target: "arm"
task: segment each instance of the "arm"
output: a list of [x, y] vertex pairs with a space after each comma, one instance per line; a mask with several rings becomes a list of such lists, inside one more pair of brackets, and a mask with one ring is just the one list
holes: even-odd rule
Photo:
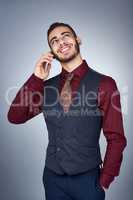
[[28, 120], [32, 118], [42, 112], [41, 105], [42, 107], [43, 99], [43, 80], [32, 74], [28, 80], [26, 82], [21, 88], [18, 92], [12, 103], [8, 112], [8, 120], [12, 123], [19, 124], [24, 123]]
[[[43, 93], [43, 86], [44, 82], [42, 81], [46, 80], [49, 74], [51, 67], [51, 63], [53, 59], [53, 55], [52, 54], [48, 52], [48, 53], [42, 55], [38, 61], [35, 67], [34, 73], [31, 76], [21, 88], [18, 92], [15, 98], [12, 103], [8, 112], [8, 119], [11, 123], [18, 124], [24, 123], [28, 120], [32, 118], [42, 112], [43, 98], [44, 94]], [[48, 64], [47, 66], [46, 68], [46, 64]]]
[[120, 167], [122, 162], [123, 155], [123, 151], [126, 146], [127, 142], [125, 137], [124, 135], [123, 122], [121, 108], [120, 98], [120, 94], [117, 88], [117, 86], [115, 82], [111, 77], [105, 76], [101, 82], [99, 89], [100, 98], [99, 99], [99, 106], [103, 114], [103, 124], [102, 129], [103, 127], [103, 133], [105, 137], [107, 142], [107, 146], [104, 159], [103, 166], [101, 170], [100, 183], [104, 188], [108, 188], [111, 182], [114, 180], [115, 176], [118, 176], [120, 171]]

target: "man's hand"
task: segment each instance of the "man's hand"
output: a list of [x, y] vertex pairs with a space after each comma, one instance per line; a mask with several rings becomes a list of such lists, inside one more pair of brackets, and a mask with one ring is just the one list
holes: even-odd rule
[[47, 79], [48, 76], [51, 68], [51, 63], [53, 59], [53, 54], [49, 52], [45, 54], [42, 54], [42, 55], [38, 61], [37, 62], [35, 66], [34, 72], [35, 76], [39, 77], [39, 78], [44, 80]]

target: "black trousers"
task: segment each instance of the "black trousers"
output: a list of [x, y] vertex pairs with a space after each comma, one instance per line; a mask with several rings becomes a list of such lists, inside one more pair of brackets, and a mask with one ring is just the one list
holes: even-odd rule
[[43, 181], [45, 192], [46, 200], [104, 200], [105, 198], [105, 193], [104, 189], [100, 186], [99, 181], [100, 169], [99, 167], [94, 169], [80, 174], [74, 175], [66, 175], [68, 174], [61, 175], [57, 174], [45, 166], [43, 176]]

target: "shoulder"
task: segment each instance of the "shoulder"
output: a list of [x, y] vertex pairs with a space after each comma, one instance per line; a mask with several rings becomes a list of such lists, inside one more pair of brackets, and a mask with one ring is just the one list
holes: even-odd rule
[[115, 79], [108, 75], [104, 74], [92, 69], [91, 67], [91, 70], [93, 73], [94, 74], [98, 77], [99, 77], [99, 87], [107, 91], [109, 91], [114, 90], [112, 91], [117, 90], [117, 85]]
[[100, 82], [100, 88], [103, 88], [101, 89], [107, 92], [111, 92], [117, 90], [118, 90], [116, 81], [115, 80], [115, 79], [110, 76], [104, 74], [103, 73], [102, 78]]

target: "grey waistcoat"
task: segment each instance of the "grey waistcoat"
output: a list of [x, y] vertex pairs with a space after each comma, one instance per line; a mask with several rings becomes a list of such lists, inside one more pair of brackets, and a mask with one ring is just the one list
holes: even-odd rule
[[47, 149], [46, 155], [45, 166], [54, 171], [59, 174], [67, 173], [71, 175], [87, 171], [93, 169], [103, 162], [102, 161], [99, 144], [99, 139], [101, 130], [102, 122], [102, 117], [101, 112], [98, 107], [97, 102], [98, 89], [100, 81], [103, 75], [89, 68], [88, 72], [84, 76], [81, 81], [77, 92], [76, 93], [68, 113], [64, 113], [63, 108], [59, 101], [59, 86], [60, 74], [44, 82], [44, 97], [43, 114], [47, 125], [49, 141]]

